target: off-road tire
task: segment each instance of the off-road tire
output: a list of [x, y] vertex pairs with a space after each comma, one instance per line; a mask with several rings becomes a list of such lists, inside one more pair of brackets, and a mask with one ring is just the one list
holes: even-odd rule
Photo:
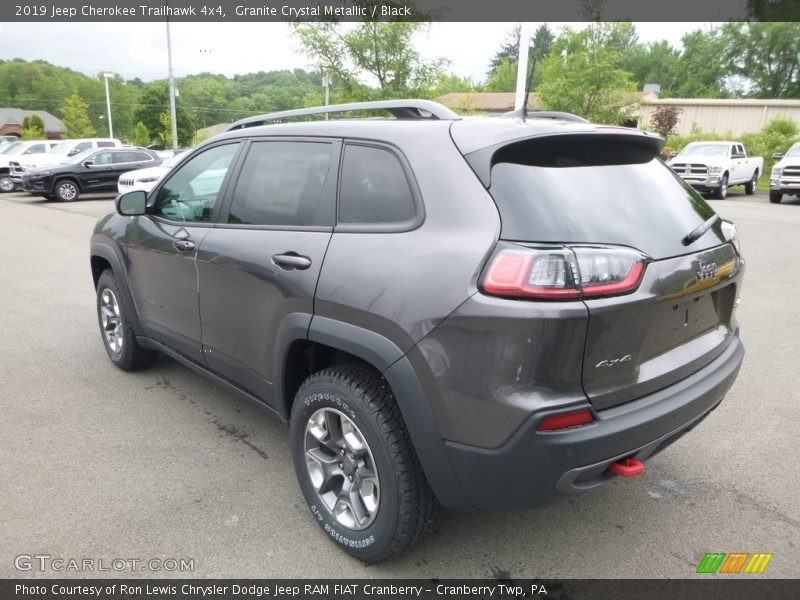
[[750, 181], [746, 183], [744, 187], [746, 195], [753, 195], [756, 191], [758, 176], [758, 171], [756, 170], [752, 176]]
[[[98, 279], [97, 290], [97, 310], [101, 336], [107, 353], [112, 362], [121, 369], [128, 371], [138, 370], [149, 366], [159, 354], [155, 351], [142, 348], [137, 342], [128, 314], [128, 308], [122, 295], [116, 277], [111, 269], [106, 269]], [[110, 324], [119, 334], [119, 344], [111, 343], [107, 334]], [[113, 313], [112, 323], [109, 323], [109, 313]], [[113, 305], [109, 302], [113, 296]], [[107, 316], [104, 322], [104, 310]], [[112, 309], [114, 304], [118, 310]]]
[[[432, 525], [438, 511], [438, 504], [428, 484], [414, 449], [399, 408], [387, 383], [374, 369], [358, 362], [322, 370], [312, 375], [302, 384], [295, 397], [290, 420], [291, 449], [298, 481], [313, 516], [328, 537], [348, 553], [366, 563], [381, 562], [401, 553], [414, 544]], [[372, 522], [359, 531], [342, 525], [314, 486], [306, 459], [307, 439], [315, 441], [307, 427], [311, 418], [323, 409], [343, 414], [357, 427], [368, 447], [380, 485], [379, 502]]]
[[781, 203], [783, 194], [779, 192], [770, 191], [769, 194], [769, 201], [774, 204]]

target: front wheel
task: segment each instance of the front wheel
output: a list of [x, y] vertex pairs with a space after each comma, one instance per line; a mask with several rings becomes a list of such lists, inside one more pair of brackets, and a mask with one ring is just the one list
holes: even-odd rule
[[769, 199], [771, 203], [780, 203], [782, 200], [782, 195], [784, 195], [780, 192], [770, 191], [769, 194]]
[[110, 359], [118, 367], [126, 371], [141, 369], [151, 364], [157, 356], [157, 352], [144, 349], [138, 344], [125, 307], [122, 302], [122, 297], [117, 280], [111, 269], [107, 269], [100, 276], [97, 286], [97, 303], [98, 319], [105, 348]]
[[398, 407], [386, 382], [377, 372], [359, 363], [325, 369], [311, 376], [300, 387], [294, 402], [290, 423], [291, 448], [296, 472], [302, 492], [314, 518], [329, 538], [350, 554], [367, 563], [381, 562], [404, 551], [418, 540], [432, 524], [438, 506], [422, 471]]
[[0, 176], [0, 192], [5, 193], [12, 192], [16, 189], [16, 184], [11, 179], [9, 175], [5, 174]]
[[755, 171], [750, 181], [746, 183], [744, 188], [746, 195], [754, 195], [757, 185], [758, 175], [758, 171]]
[[716, 199], [726, 199], [728, 192], [728, 177], [726, 173], [721, 179], [719, 187], [714, 194]]
[[66, 202], [75, 200], [79, 195], [80, 191], [76, 183], [71, 180], [65, 179], [67, 180], [58, 181], [54, 190], [54, 194], [57, 200]]

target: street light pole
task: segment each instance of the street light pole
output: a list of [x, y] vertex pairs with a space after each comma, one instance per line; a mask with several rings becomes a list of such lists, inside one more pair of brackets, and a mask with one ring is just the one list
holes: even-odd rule
[[109, 87], [108, 79], [114, 77], [113, 73], [104, 73], [103, 75], [105, 83], [105, 90], [107, 106], [109, 137], [113, 139], [113, 129], [110, 98]]

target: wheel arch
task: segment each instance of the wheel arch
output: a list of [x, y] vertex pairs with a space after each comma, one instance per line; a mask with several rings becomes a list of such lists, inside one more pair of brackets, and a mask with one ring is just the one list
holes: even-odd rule
[[284, 358], [280, 372], [276, 374], [274, 383], [279, 412], [288, 419], [296, 393], [305, 378], [315, 372], [328, 367], [357, 361], [369, 366], [385, 379], [395, 398], [426, 477], [438, 500], [445, 507], [465, 511], [475, 510], [467, 501], [450, 463], [444, 441], [439, 430], [437, 420], [423, 386], [410, 361], [392, 341], [372, 331], [350, 324], [315, 315], [309, 322], [306, 337], [287, 340], [283, 354]]
[[105, 244], [97, 243], [92, 243], [90, 254], [90, 261], [93, 283], [96, 291], [100, 277], [105, 270], [111, 269], [115, 276], [120, 287], [120, 293], [123, 297], [123, 301], [126, 307], [129, 307], [128, 314], [129, 319], [134, 332], [138, 336], [142, 336], [144, 333], [139, 322], [138, 315], [129, 289], [126, 271], [123, 269], [121, 261], [113, 248]]

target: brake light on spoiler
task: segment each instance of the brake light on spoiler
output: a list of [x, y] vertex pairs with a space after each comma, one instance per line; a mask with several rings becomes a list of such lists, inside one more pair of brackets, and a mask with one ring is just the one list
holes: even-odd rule
[[568, 246], [531, 248], [509, 244], [501, 244], [491, 259], [480, 285], [486, 294], [511, 298], [549, 300], [568, 300], [604, 297], [631, 293], [639, 287], [649, 257], [629, 248], [612, 246]]

